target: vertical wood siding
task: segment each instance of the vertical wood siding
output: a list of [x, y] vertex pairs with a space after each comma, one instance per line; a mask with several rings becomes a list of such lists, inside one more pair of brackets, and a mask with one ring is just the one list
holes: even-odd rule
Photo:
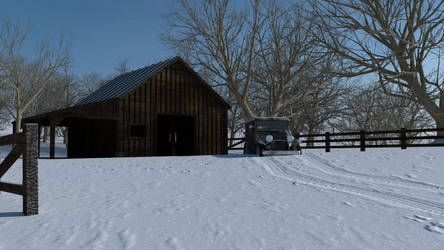
[[[118, 127], [119, 131], [119, 149], [121, 152], [117, 155], [134, 156], [148, 156], [157, 154], [157, 116], [161, 115], [190, 116], [194, 117], [194, 152], [199, 155], [208, 154], [227, 154], [227, 109], [216, 96], [203, 86], [199, 79], [183, 65], [180, 63], [175, 63], [170, 65], [153, 77], [133, 90], [121, 99], [119, 104], [120, 122]], [[146, 137], [130, 137], [130, 129], [131, 125], [146, 125]]]

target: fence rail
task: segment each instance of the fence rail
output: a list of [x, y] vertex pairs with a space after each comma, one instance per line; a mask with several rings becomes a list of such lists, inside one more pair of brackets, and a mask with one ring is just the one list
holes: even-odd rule
[[[350, 132], [330, 133], [330, 132], [314, 134], [295, 134], [296, 139], [306, 138], [308, 139], [300, 140], [301, 144], [305, 143], [305, 146], [301, 145], [302, 148], [307, 149], [325, 149], [326, 152], [330, 152], [330, 149], [335, 148], [360, 148], [361, 151], [365, 151], [366, 148], [400, 147], [401, 149], [405, 149], [408, 147], [427, 147], [444, 146], [444, 136], [432, 135], [420, 135], [412, 136], [407, 134], [412, 133], [444, 132], [444, 128], [439, 129], [435, 128], [419, 129], [408, 129], [402, 128], [398, 130], [372, 131], [365, 131], [365, 130]], [[230, 143], [228, 150], [243, 150], [243, 148], [235, 147], [245, 142], [245, 138], [229, 138]], [[439, 139], [443, 139], [443, 142], [439, 143], [413, 143], [413, 140], [436, 140]], [[376, 145], [367, 143], [368, 142], [378, 143], [379, 142], [386, 142], [389, 141], [395, 141], [398, 143]], [[317, 137], [324, 137], [321, 139], [312, 139]], [[352, 145], [346, 145], [343, 143], [352, 143]], [[353, 137], [355, 138], [346, 138], [347, 136]], [[392, 135], [394, 134], [399, 134], [399, 136]], [[374, 135], [378, 137], [369, 137]], [[324, 145], [315, 145], [320, 143]], [[358, 142], [358, 146], [354, 144]], [[232, 142], [237, 141], [236, 144]], [[341, 136], [343, 138], [337, 138]]]
[[245, 138], [230, 138], [227, 140], [231, 142], [235, 141], [239, 141], [235, 143], [230, 143], [229, 147], [228, 145], [228, 150], [243, 150], [243, 146], [242, 148], [237, 148], [235, 147], [245, 142]]
[[[410, 133], [442, 132], [444, 129], [431, 128], [429, 129], [408, 129], [402, 128], [399, 130], [373, 131], [368, 131], [362, 130], [358, 132], [338, 133], [332, 133], [328, 132], [321, 134], [300, 134], [296, 135], [296, 139], [308, 138], [304, 140], [300, 140], [301, 143], [305, 143], [306, 145], [301, 147], [307, 149], [325, 149], [326, 152], [330, 152], [330, 148], [359, 148], [362, 152], [367, 148], [401, 147], [399, 148], [404, 149], [408, 147], [423, 147], [444, 146], [444, 141], [439, 143], [413, 143], [413, 140], [423, 140], [427, 139], [431, 140], [444, 139], [444, 136], [434, 135], [426, 135], [406, 136]], [[348, 142], [353, 144], [351, 145], [332, 145], [332, 143], [346, 143]], [[383, 144], [370, 144], [366, 142], [386, 142]], [[350, 136], [356, 138], [344, 138], [344, 136]], [[323, 139], [312, 139], [316, 137], [323, 137]], [[387, 144], [386, 141], [392, 141], [392, 144]], [[323, 143], [323, 145], [315, 145], [315, 143]], [[377, 137], [369, 137], [372, 135], [377, 135]], [[399, 134], [399, 136], [395, 136], [392, 134]], [[356, 141], [360, 144], [355, 145]], [[387, 134], [384, 138], [383, 134]], [[336, 138], [340, 136], [343, 138]]]
[[11, 193], [23, 196], [23, 212], [26, 216], [38, 214], [38, 136], [38, 124], [25, 124], [23, 132], [0, 137], [0, 146], [9, 145], [13, 145], [13, 148], [0, 164], [0, 180], [4, 175], [13, 165], [20, 156], [23, 155], [23, 159], [22, 164], [23, 164], [22, 185], [18, 184], [8, 183], [0, 181], [0, 191]]

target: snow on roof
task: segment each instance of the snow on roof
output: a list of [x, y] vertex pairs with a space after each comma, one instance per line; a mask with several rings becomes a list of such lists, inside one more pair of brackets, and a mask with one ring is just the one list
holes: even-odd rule
[[288, 121], [290, 120], [286, 117], [256, 117], [252, 119], [247, 121], [246, 123], [253, 122], [251, 121], [258, 120], [277, 120], [284, 121]]

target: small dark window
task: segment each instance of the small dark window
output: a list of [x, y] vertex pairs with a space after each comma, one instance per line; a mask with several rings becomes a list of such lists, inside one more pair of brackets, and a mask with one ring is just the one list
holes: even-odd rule
[[130, 130], [130, 136], [133, 137], [146, 137], [146, 126], [144, 125], [131, 125]]

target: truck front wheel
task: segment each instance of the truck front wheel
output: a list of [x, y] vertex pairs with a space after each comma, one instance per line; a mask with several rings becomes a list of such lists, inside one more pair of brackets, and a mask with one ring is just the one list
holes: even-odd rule
[[261, 145], [257, 145], [256, 148], [256, 152], [257, 156], [262, 157], [263, 155], [263, 149]]

